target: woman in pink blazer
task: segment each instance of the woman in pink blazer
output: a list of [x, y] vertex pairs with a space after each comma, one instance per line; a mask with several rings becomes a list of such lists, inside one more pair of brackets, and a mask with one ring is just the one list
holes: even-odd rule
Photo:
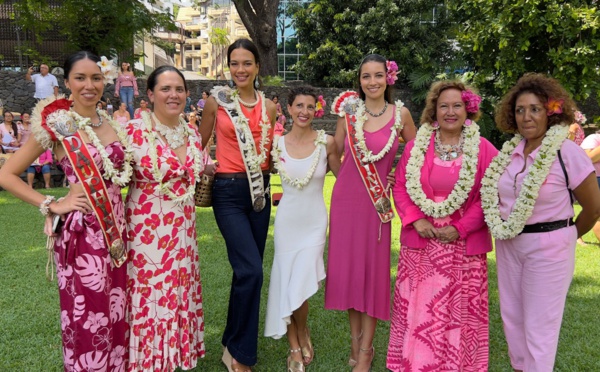
[[393, 371], [421, 370], [426, 367], [430, 370], [450, 370], [475, 371], [488, 370], [488, 286], [486, 253], [492, 250], [492, 240], [484, 220], [480, 197], [481, 180], [487, 167], [497, 152], [493, 145], [480, 136], [475, 120], [480, 116], [479, 105], [481, 99], [472, 89], [457, 81], [441, 81], [433, 84], [428, 95], [417, 137], [407, 144], [396, 170], [396, 181], [393, 193], [397, 211], [402, 221], [401, 246], [387, 359], [387, 368]]

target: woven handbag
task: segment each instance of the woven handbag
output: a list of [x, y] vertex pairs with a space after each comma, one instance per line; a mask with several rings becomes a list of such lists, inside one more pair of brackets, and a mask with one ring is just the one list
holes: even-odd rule
[[200, 178], [196, 185], [195, 196], [194, 194], [195, 204], [198, 207], [212, 207], [212, 187], [214, 180], [214, 176], [203, 174]]

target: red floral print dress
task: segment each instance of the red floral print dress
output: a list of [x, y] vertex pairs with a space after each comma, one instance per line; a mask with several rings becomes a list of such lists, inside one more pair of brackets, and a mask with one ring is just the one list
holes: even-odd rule
[[[179, 367], [186, 369], [195, 368], [198, 358], [204, 357], [204, 317], [202, 303], [202, 295], [196, 238], [196, 216], [193, 198], [185, 203], [176, 203], [159, 190], [158, 183], [154, 180], [145, 125], [140, 119], [129, 123], [128, 132], [134, 154], [134, 171], [126, 201], [126, 219], [128, 226], [128, 271], [127, 290], [130, 327], [129, 371], [172, 371]], [[194, 182], [193, 169], [194, 160], [190, 146], [202, 147], [195, 131], [194, 141], [189, 142], [185, 164], [181, 164], [174, 152], [158, 137], [156, 141], [157, 160], [163, 182], [173, 181], [171, 191], [182, 196], [190, 182]]]

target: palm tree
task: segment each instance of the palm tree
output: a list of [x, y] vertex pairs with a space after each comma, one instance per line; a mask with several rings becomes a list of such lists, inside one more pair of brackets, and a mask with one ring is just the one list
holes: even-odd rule
[[[212, 45], [214, 53], [215, 46], [220, 51], [221, 57], [221, 75], [224, 79], [224, 64], [223, 51], [225, 47], [229, 45], [230, 41], [229, 42], [228, 31], [226, 28], [213, 27], [209, 34], [210, 41]], [[216, 79], [216, 73], [215, 76]]]

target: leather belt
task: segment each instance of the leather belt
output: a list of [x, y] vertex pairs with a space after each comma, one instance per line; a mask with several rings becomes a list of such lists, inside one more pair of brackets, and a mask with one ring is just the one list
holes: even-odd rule
[[520, 234], [527, 233], [535, 233], [548, 232], [556, 230], [573, 225], [575, 223], [571, 217], [570, 219], [561, 220], [557, 221], [547, 222], [525, 225], [524, 228]]
[[[215, 174], [215, 178], [229, 179], [247, 179], [247, 174], [244, 172], [240, 172], [236, 173], [217, 173]], [[270, 173], [270, 171], [266, 170], [262, 171], [263, 176], [268, 176]]]

